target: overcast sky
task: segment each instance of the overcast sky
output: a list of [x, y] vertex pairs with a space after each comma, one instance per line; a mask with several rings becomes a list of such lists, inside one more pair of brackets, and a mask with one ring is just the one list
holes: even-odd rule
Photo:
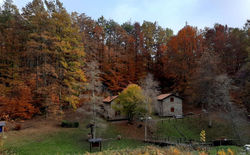
[[[165, 28], [167, 27], [173, 29], [176, 34], [184, 25], [187, 20], [189, 25], [196, 26], [200, 29], [205, 26], [212, 27], [215, 23], [226, 24], [231, 27], [243, 27], [243, 26], [247, 19], [250, 19], [250, 0], [61, 0], [66, 8], [69, 12], [76, 11], [80, 13], [84, 13], [94, 19], [98, 19], [102, 15], [107, 19], [113, 19], [117, 22], [121, 24], [127, 21], [133, 22], [137, 21], [141, 23], [145, 20], [155, 22], [153, 21], [157, 21], [159, 25]], [[13, 0], [15, 5], [21, 8], [31, 0]], [[0, 0], [0, 4], [2, 4], [4, 0]]]

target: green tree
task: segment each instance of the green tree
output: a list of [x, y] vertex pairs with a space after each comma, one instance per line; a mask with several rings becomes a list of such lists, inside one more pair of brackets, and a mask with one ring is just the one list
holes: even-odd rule
[[127, 88], [122, 91], [115, 102], [114, 108], [121, 111], [123, 113], [127, 115], [129, 122], [132, 122], [135, 116], [139, 116], [144, 114], [145, 113], [146, 113], [144, 98], [142, 90], [138, 85], [134, 84], [131, 84], [127, 86]]

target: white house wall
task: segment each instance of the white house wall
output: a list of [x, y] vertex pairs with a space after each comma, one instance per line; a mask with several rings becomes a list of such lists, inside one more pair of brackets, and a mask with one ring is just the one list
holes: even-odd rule
[[105, 104], [105, 109], [107, 112], [106, 117], [105, 115], [106, 118], [111, 120], [120, 119], [124, 119], [127, 117], [122, 114], [118, 116], [115, 115], [116, 110], [112, 108], [112, 107], [114, 103], [114, 101], [113, 101], [109, 104]]
[[[181, 115], [183, 114], [182, 109], [182, 101], [181, 99], [174, 96], [170, 96], [170, 97], [167, 98], [161, 101], [159, 101], [159, 107], [160, 107], [159, 111], [160, 109], [159, 114], [162, 116], [172, 116]], [[172, 102], [170, 102], [170, 98], [174, 97], [172, 98], [174, 98], [174, 101]], [[171, 112], [171, 108], [173, 107], [174, 108], [174, 112]]]

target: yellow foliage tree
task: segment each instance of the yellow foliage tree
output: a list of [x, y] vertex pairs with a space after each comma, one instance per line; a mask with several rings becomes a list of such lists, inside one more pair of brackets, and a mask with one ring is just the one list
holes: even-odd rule
[[125, 89], [119, 94], [118, 98], [115, 103], [114, 108], [121, 111], [122, 113], [126, 114], [130, 122], [133, 121], [133, 120], [135, 116], [139, 116], [145, 114], [146, 110], [145, 107], [144, 98], [141, 87], [135, 84], [132, 84], [128, 85], [126, 89]]

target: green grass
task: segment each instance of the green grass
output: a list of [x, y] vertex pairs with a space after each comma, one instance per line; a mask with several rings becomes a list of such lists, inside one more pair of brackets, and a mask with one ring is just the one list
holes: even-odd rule
[[[23, 144], [18, 144], [20, 145], [16, 146], [9, 147], [9, 150], [11, 150], [11, 152], [15, 152], [19, 154], [47, 154], [66, 153], [76, 153], [81, 152], [88, 149], [87, 144], [88, 143], [84, 142], [84, 137], [79, 135], [80, 133], [79, 131], [73, 130], [70, 132], [63, 132], [55, 133], [52, 135], [47, 135], [40, 140], [38, 141], [34, 140], [23, 142]], [[7, 147], [8, 149], [8, 144]]]
[[[85, 153], [89, 151], [89, 144], [84, 138], [84, 137], [79, 136], [78, 131], [73, 131], [70, 133], [60, 132], [53, 136], [44, 138], [45, 139], [39, 142], [31, 141], [19, 146], [14, 147], [10, 148], [9, 149], [10, 152], [14, 152], [20, 154], [30, 154], [28, 155], [37, 154], [72, 154]], [[117, 149], [132, 148], [136, 148], [144, 145], [143, 143], [135, 140], [125, 139], [121, 139], [123, 140], [114, 140], [104, 141], [103, 144], [103, 150], [112, 150]], [[99, 151], [98, 148], [94, 148], [93, 151]]]
[[166, 120], [157, 122], [157, 127], [155, 136], [163, 138], [171, 137], [175, 138], [179, 138], [183, 137], [183, 135], [188, 139], [193, 139], [199, 141], [201, 129], [206, 131], [206, 140], [209, 141], [220, 138], [229, 138], [227, 139], [235, 138], [233, 130], [231, 125], [227, 122], [215, 122], [214, 120], [212, 128], [208, 128], [208, 119], [205, 117], [200, 118], [198, 117], [193, 117], [193, 118], [173, 119]]
[[[48, 134], [40, 135], [35, 137], [31, 135], [32, 136], [26, 136], [21, 139], [15, 139], [11, 141], [7, 141], [4, 146], [6, 151], [1, 153], [9, 154], [14, 153], [22, 155], [53, 154], [81, 154], [85, 153], [89, 151], [89, 144], [86, 140], [86, 136], [89, 132], [89, 129], [86, 129], [87, 119], [85, 122], [81, 122], [79, 128], [58, 129], [59, 131]], [[169, 121], [160, 121], [157, 123], [158, 129], [157, 127], [158, 134], [161, 138], [165, 138], [169, 136], [179, 138], [183, 136], [173, 127], [176, 126], [181, 133], [188, 137], [186, 138], [199, 140], [199, 135], [201, 130], [205, 128], [207, 139], [209, 140], [221, 137], [231, 138], [232, 132], [231, 127], [227, 125], [227, 123], [214, 123], [212, 128], [207, 128], [208, 121], [206, 118], [198, 119], [199, 118], [188, 119], [184, 118], [176, 121], [171, 120]], [[122, 135], [113, 125], [103, 120], [98, 120], [100, 125], [97, 129], [97, 136], [105, 139], [102, 144], [103, 146], [103, 150], [108, 150], [135, 149], [139, 147], [143, 147], [147, 145], [141, 141], [129, 139], [123, 137], [121, 141], [116, 139], [117, 135]], [[221, 149], [227, 149], [228, 147], [212, 147], [209, 152], [214, 153]], [[229, 146], [233, 150], [238, 150], [238, 147]], [[98, 147], [92, 150], [98, 153]]]
[[[79, 128], [65, 129], [61, 131], [45, 135], [40, 135], [39, 137], [33, 138], [25, 137], [25, 139], [13, 142], [9, 142], [5, 144], [5, 151], [1, 153], [11, 154], [14, 153], [22, 155], [53, 154], [81, 154], [85, 153], [89, 151], [89, 144], [86, 140], [86, 136], [90, 129], [85, 129], [86, 123], [81, 124]], [[143, 142], [135, 140], [129, 139], [125, 139], [117, 140], [116, 137], [119, 132], [111, 125], [105, 122], [101, 123], [106, 123], [107, 127], [102, 129], [101, 127], [97, 129], [97, 135], [102, 135], [101, 138], [109, 140], [104, 140], [102, 144], [103, 146], [103, 150], [125, 149], [126, 148], [135, 148], [146, 145]], [[93, 151], [100, 151], [96, 148], [94, 148]]]

